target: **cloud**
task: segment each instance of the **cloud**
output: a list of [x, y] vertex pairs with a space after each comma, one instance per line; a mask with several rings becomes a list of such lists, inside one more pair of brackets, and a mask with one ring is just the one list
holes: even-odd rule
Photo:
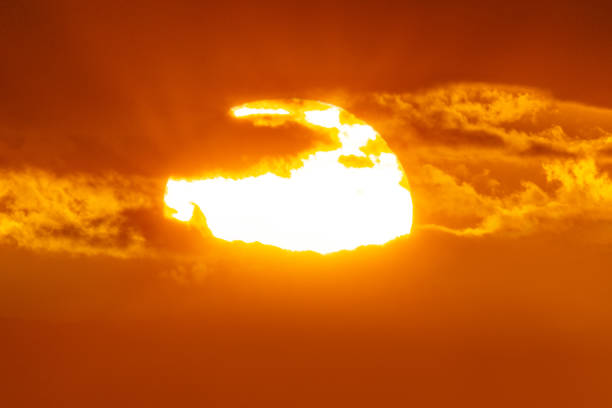
[[442, 170], [426, 164], [420, 177], [428, 179], [426, 186], [422, 187], [422, 200], [433, 205], [428, 210], [439, 219], [459, 217], [478, 220], [471, 226], [457, 227], [440, 224], [425, 224], [418, 227], [425, 229], [435, 229], [458, 235], [479, 236], [495, 233], [504, 233], [514, 235], [524, 235], [544, 230], [565, 230], [571, 228], [574, 222], [584, 220], [610, 223], [612, 228], [612, 180], [605, 174], [598, 171], [594, 161], [588, 159], [575, 161], [559, 161], [548, 163], [543, 165], [547, 181], [558, 186], [552, 193], [548, 193], [534, 183], [527, 181], [522, 181], [520, 190], [512, 194], [502, 196], [480, 193], [469, 183], [461, 182]]
[[374, 94], [371, 100], [390, 117], [390, 134], [384, 134], [387, 138], [410, 142], [411, 148], [421, 148], [432, 151], [450, 147], [454, 149], [461, 146], [476, 146], [489, 151], [480, 154], [483, 159], [493, 156], [502, 151], [504, 155], [547, 157], [574, 157], [594, 155], [612, 146], [610, 130], [605, 130], [599, 125], [610, 126], [612, 111], [560, 101], [541, 91], [528, 88], [475, 83], [451, 85], [413, 94]]
[[454, 85], [432, 89], [422, 93], [393, 95], [394, 94], [377, 94], [377, 102], [383, 105], [394, 106], [404, 112], [410, 120], [430, 126], [449, 128], [492, 127], [532, 119], [541, 111], [548, 108], [550, 104], [550, 99], [540, 91], [519, 87], [500, 87], [483, 84], [470, 84], [466, 85]]
[[151, 188], [151, 183], [141, 178], [126, 178], [116, 174], [97, 176], [82, 174], [58, 176], [39, 169], [29, 169], [21, 171], [11, 171], [5, 170], [0, 173], [0, 242], [33, 250], [60, 251], [88, 255], [104, 254], [119, 257], [141, 256], [145, 253], [146, 243], [142, 234], [130, 224], [129, 215], [130, 211], [150, 208], [154, 205], [153, 198], [146, 190]]
[[[612, 182], [609, 175], [612, 147], [612, 111], [554, 99], [551, 95], [537, 90], [488, 84], [461, 84], [441, 87], [417, 93], [361, 95], [345, 106], [375, 127], [387, 141], [406, 169], [413, 193], [415, 229], [435, 229], [462, 236], [523, 235], [543, 231], [559, 231], [588, 224], [603, 233], [591, 234], [609, 242], [612, 222]], [[186, 276], [209, 266], [201, 257], [213, 255], [210, 237], [203, 237], [198, 230], [163, 217], [163, 199], [165, 184], [171, 170], [134, 171], [117, 155], [93, 154], [91, 150], [81, 149], [79, 155], [55, 155], [65, 159], [66, 166], [57, 166], [50, 155], [32, 153], [37, 139], [23, 136], [3, 140], [5, 157], [19, 157], [19, 162], [5, 162], [0, 174], [0, 243], [40, 251], [57, 251], [86, 255], [106, 255], [116, 257], [163, 257], [205, 266], [177, 268], [169, 267], [172, 276]], [[292, 140], [287, 137], [295, 128], [255, 128], [237, 124], [228, 140], [221, 131], [201, 135], [210, 149], [202, 159], [202, 149], [181, 153], [193, 168], [211, 171], [222, 168], [244, 168], [268, 161], [294, 157], [295, 151], [313, 146], [312, 134], [298, 133]], [[233, 158], [230, 147], [238, 140], [259, 140], [260, 135], [266, 139], [262, 147], [253, 142], [238, 151], [239, 158]], [[177, 160], [173, 150], [160, 157], [164, 168]], [[285, 143], [270, 155], [266, 149], [275, 147], [275, 139]], [[138, 161], [139, 152], [135, 150], [128, 155]], [[85, 164], [91, 159], [96, 161], [88, 171]], [[154, 170], [153, 161], [147, 158], [147, 166]], [[9, 154], [19, 151], [20, 157]]]
[[457, 84], [413, 94], [376, 94], [371, 99], [376, 106], [383, 135], [395, 149], [406, 168], [414, 192], [416, 228], [441, 230], [458, 235], [479, 236], [493, 234], [523, 235], [545, 230], [561, 230], [571, 228], [578, 224], [595, 223], [612, 228], [612, 181], [604, 169], [612, 144], [612, 111], [556, 100], [549, 94], [533, 89], [486, 84]]

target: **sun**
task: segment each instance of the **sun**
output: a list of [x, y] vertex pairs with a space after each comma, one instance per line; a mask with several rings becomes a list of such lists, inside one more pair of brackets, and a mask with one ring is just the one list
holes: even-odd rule
[[164, 201], [174, 219], [184, 222], [191, 222], [196, 205], [205, 216], [208, 228], [215, 237], [228, 241], [256, 242], [294, 251], [315, 251], [323, 254], [344, 250], [351, 250], [364, 245], [381, 245], [396, 238], [410, 233], [412, 224], [412, 201], [406, 176], [396, 156], [373, 128], [339, 107], [317, 101], [297, 100], [268, 100], [249, 103], [230, 109], [236, 120], [252, 120], [256, 125], [276, 126], [289, 122], [294, 122], [328, 134], [335, 144], [331, 149], [304, 153], [290, 163], [298, 163], [284, 175], [280, 168], [270, 168], [267, 173], [236, 179], [216, 177], [189, 180], [169, 178]]

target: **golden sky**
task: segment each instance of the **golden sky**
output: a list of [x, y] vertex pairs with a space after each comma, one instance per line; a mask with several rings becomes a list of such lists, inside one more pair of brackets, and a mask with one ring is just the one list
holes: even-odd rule
[[[54, 2], [8, 0], [0, 9], [0, 401], [10, 407], [134, 406], [289, 407], [607, 407], [612, 405], [612, 128], [610, 12], [604, 3], [514, 2], [494, 6], [488, 2], [276, 2]], [[411, 234], [388, 243], [324, 255], [220, 240], [203, 230], [167, 217], [164, 196], [168, 179], [247, 175], [254, 167], [293, 162], [298, 154], [326, 144], [320, 133], [292, 123], [263, 127], [231, 117], [230, 109], [245, 102], [281, 98], [315, 99], [339, 106], [376, 129], [406, 171], [414, 209]]]

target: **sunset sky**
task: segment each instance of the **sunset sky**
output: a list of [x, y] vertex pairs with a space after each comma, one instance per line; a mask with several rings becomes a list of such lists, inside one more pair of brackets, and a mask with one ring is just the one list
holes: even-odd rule
[[[516, 1], [496, 5], [483, 1], [407, 1], [217, 2], [7, 1], [0, 8], [0, 405], [8, 407], [556, 407], [611, 407], [612, 399], [612, 8], [604, 2]], [[322, 101], [342, 108], [377, 131], [400, 162], [407, 177], [413, 204], [412, 233], [385, 244], [331, 253], [293, 252], [262, 244], [222, 241], [203, 227], [169, 218], [164, 202], [168, 178], [244, 177], [280, 163], [294, 163], [298, 155], [326, 144], [321, 132], [293, 123], [272, 126], [233, 118], [230, 108], [252, 101], [293, 98]]]

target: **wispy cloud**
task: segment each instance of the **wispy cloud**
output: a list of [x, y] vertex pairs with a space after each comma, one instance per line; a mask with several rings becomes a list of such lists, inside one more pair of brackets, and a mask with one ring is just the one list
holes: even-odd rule
[[59, 251], [88, 255], [105, 254], [120, 257], [134, 256], [143, 253], [146, 245], [144, 236], [130, 224], [128, 215], [130, 211], [146, 208], [150, 208], [153, 204], [151, 195], [146, 192], [150, 185], [146, 180], [137, 178], [125, 178], [115, 174], [103, 176], [96, 176], [81, 174], [59, 176], [41, 170], [30, 169], [21, 171], [2, 171], [0, 187], [0, 242], [11, 244], [34, 250]]
[[612, 182], [604, 168], [612, 143], [612, 111], [556, 100], [548, 94], [532, 89], [484, 84], [459, 84], [425, 91], [421, 93], [396, 95], [377, 94], [371, 100], [378, 112], [383, 112], [381, 123], [386, 128], [384, 134], [404, 163], [414, 190], [417, 228], [436, 229], [459, 235], [483, 235], [496, 233], [527, 234], [544, 229], [564, 229], [581, 222], [612, 222]]
[[[599, 230], [612, 231], [612, 181], [608, 172], [612, 169], [612, 111], [558, 100], [547, 93], [532, 89], [485, 84], [459, 84], [408, 94], [378, 94], [361, 96], [352, 104], [359, 116], [372, 124], [388, 142], [406, 169], [412, 189], [415, 213], [415, 229], [435, 229], [462, 236], [481, 236], [495, 234], [525, 235], [544, 230], [559, 231], [581, 225], [596, 225]], [[205, 251], [200, 233], [163, 218], [163, 197], [166, 178], [138, 176], [133, 173], [68, 171], [58, 173], [43, 166], [31, 167], [25, 155], [18, 165], [5, 166], [0, 172], [0, 243], [40, 251], [60, 251], [74, 254], [122, 257], [167, 256], [178, 259], [187, 254], [201, 254]], [[202, 166], [210, 170], [219, 167], [219, 163], [203, 161]], [[612, 240], [612, 233], [592, 234], [608, 242]], [[211, 138], [215, 145], [228, 142], [222, 137]], [[178, 268], [172, 274], [185, 275], [185, 270]], [[288, 164], [294, 153], [286, 154]], [[93, 157], [96, 152], [82, 150]]]

